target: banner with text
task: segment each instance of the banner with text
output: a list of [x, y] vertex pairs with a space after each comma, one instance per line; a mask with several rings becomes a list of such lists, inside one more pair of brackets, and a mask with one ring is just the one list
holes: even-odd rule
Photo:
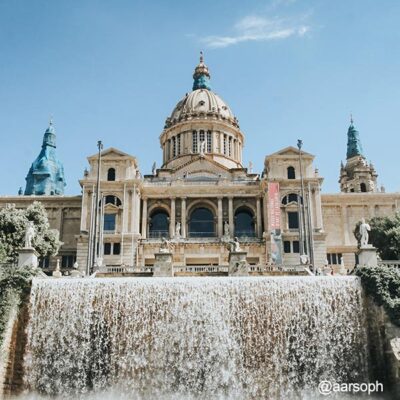
[[276, 230], [281, 228], [280, 201], [279, 188], [279, 183], [274, 182], [270, 182], [268, 185], [268, 208], [269, 212], [268, 218], [269, 232]]

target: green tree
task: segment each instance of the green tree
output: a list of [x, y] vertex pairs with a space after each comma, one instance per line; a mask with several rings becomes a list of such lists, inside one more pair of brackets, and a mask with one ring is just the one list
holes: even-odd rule
[[[370, 243], [377, 248], [380, 257], [384, 260], [400, 260], [400, 213], [398, 212], [393, 215], [385, 217], [375, 217], [367, 221], [371, 228], [370, 235]], [[359, 228], [360, 222], [355, 226], [354, 234], [358, 242], [360, 241]]]
[[25, 237], [25, 233], [28, 221], [33, 221], [36, 235], [33, 240], [32, 245], [39, 254], [40, 257], [44, 257], [57, 254], [59, 248], [61, 244], [58, 235], [58, 231], [50, 229], [50, 227], [45, 209], [40, 202], [35, 202], [25, 209], [18, 209], [13, 205], [0, 209], [0, 259], [3, 258], [3, 262], [11, 262], [17, 258], [18, 253], [18, 249], [24, 247]]

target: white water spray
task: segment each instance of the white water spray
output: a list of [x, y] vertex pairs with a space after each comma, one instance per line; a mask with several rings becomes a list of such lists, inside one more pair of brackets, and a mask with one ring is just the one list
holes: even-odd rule
[[141, 278], [33, 280], [28, 340], [25, 358], [25, 379], [27, 391], [45, 394], [88, 398], [88, 393], [118, 391], [119, 396], [138, 399], [277, 399], [302, 398], [304, 392], [315, 392], [319, 382], [325, 380], [340, 382], [368, 382], [366, 327], [363, 315], [362, 289], [357, 277], [251, 277], [247, 278]]

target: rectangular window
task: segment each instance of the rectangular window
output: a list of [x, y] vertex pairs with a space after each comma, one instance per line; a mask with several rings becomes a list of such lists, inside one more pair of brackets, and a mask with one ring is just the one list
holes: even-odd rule
[[327, 260], [329, 265], [339, 265], [341, 262], [342, 257], [342, 253], [328, 253], [327, 256]]
[[115, 231], [116, 219], [116, 214], [104, 214], [104, 231]]
[[181, 151], [180, 148], [181, 150], [181, 136], [179, 133], [177, 136], [177, 155], [180, 155]]
[[227, 136], [228, 135], [224, 134], [223, 141], [223, 154], [226, 155], [227, 153]]
[[207, 152], [210, 153], [212, 152], [212, 133], [211, 131], [207, 131]]
[[230, 135], [228, 143], [228, 154], [230, 158], [232, 155], [232, 138]]
[[288, 228], [291, 229], [298, 229], [299, 227], [299, 223], [298, 212], [289, 212], [287, 213], [288, 217]]
[[285, 241], [283, 242], [284, 246], [284, 253], [290, 253], [291, 251], [291, 242], [289, 241]]
[[299, 246], [299, 241], [293, 241], [293, 253], [300, 253]]
[[114, 243], [113, 246], [113, 254], [115, 255], [119, 255], [120, 253], [120, 243]]
[[172, 139], [173, 150], [172, 152], [174, 158], [176, 155], [176, 138], [174, 137]]
[[76, 258], [74, 255], [63, 255], [62, 258], [61, 263], [61, 267], [64, 268], [72, 268], [75, 262]]
[[111, 253], [111, 243], [104, 243], [104, 255], [110, 255]]
[[199, 135], [199, 142], [202, 143], [205, 139], [205, 134], [204, 130], [200, 130]]
[[44, 268], [49, 268], [50, 264], [50, 261], [49, 257], [46, 257], [42, 259], [39, 262], [39, 267]]
[[198, 151], [198, 142], [197, 131], [193, 131], [192, 134], [192, 149], [193, 153], [197, 153]]

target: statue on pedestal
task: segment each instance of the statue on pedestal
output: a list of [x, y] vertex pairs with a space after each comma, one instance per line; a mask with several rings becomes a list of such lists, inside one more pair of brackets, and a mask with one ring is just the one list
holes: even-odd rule
[[365, 222], [365, 220], [366, 219], [362, 218], [361, 223], [359, 227], [360, 241], [360, 248], [363, 248], [368, 247], [369, 233], [368, 233], [371, 229], [369, 224]]
[[161, 245], [159, 249], [159, 253], [170, 253], [171, 251], [172, 244], [171, 241], [169, 241], [164, 237], [163, 236]]
[[240, 246], [239, 240], [238, 237], [235, 237], [234, 240], [229, 242], [230, 246], [230, 252], [241, 252], [242, 250]]
[[36, 235], [34, 224], [32, 221], [29, 221], [25, 232], [25, 248], [32, 248], [32, 242], [34, 238]]

